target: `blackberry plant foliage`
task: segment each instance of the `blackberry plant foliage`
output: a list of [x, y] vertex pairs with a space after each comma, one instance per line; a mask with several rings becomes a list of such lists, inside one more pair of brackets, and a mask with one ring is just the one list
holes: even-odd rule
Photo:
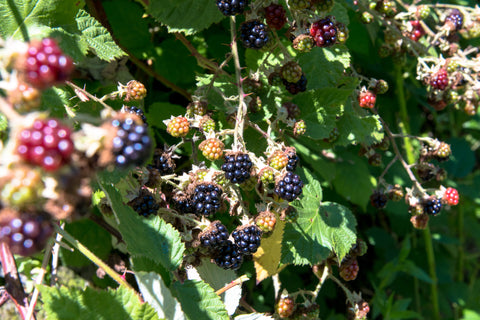
[[480, 13], [474, 1], [423, 2], [390, 0], [323, 1], [317, 0], [52, 1], [12, 0], [0, 7], [0, 301], [0, 319], [8, 319], [16, 311], [21, 319], [60, 319], [71, 317], [147, 319], [325, 319], [330, 318], [383, 319], [395, 315], [438, 320], [442, 318], [478, 318], [480, 291], [477, 284], [478, 212], [480, 181], [478, 175], [480, 59]]

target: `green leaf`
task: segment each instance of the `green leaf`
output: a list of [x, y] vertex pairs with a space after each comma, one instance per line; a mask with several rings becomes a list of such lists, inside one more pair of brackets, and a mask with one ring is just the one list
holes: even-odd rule
[[0, 33], [3, 38], [10, 37], [27, 41], [30, 39], [29, 28], [36, 26], [60, 27], [71, 30], [77, 28], [74, 24], [74, 18], [78, 10], [84, 6], [84, 1], [80, 0], [26, 0], [22, 1], [4, 0], [0, 0], [0, 28]]
[[463, 309], [463, 316], [462, 320], [480, 320], [480, 314], [472, 310], [465, 309], [464, 311]]
[[146, 114], [147, 121], [150, 125], [155, 126], [159, 128], [166, 128], [165, 123], [164, 125], [163, 120], [170, 119], [171, 115], [177, 116], [185, 114], [185, 108], [181, 107], [181, 106], [168, 103], [164, 102], [157, 102], [150, 105]]
[[106, 61], [110, 61], [126, 55], [116, 44], [107, 29], [100, 24], [97, 20], [84, 10], [79, 10], [75, 19], [77, 23], [78, 28], [81, 32], [83, 37], [90, 47], [99, 58]]
[[181, 241], [178, 231], [168, 224], [158, 216], [148, 219], [141, 217], [131, 208], [125, 204], [119, 192], [110, 184], [100, 182], [101, 186], [107, 197], [118, 222], [118, 228], [132, 256], [142, 256], [147, 257], [162, 265], [166, 269], [170, 271], [176, 270], [179, 266], [182, 260], [185, 248]]
[[299, 216], [295, 224], [287, 224], [285, 229], [282, 262], [304, 265], [305, 264], [313, 265], [318, 263], [327, 258], [331, 252], [334, 252], [340, 260], [346, 255], [356, 240], [355, 230], [356, 222], [355, 218], [348, 208], [336, 203], [327, 202], [321, 203], [321, 188], [319, 183], [315, 179], [307, 177], [310, 181], [304, 188], [302, 201], [295, 201], [292, 205], [297, 209]]
[[151, 0], [147, 6], [147, 12], [153, 16], [157, 20], [168, 27], [169, 32], [183, 32], [188, 35], [193, 34], [207, 28], [212, 24], [220, 21], [225, 18], [220, 12], [213, 1], [209, 0]]
[[265, 314], [253, 313], [252, 314], [248, 314], [236, 316], [234, 319], [237, 320], [273, 320], [274, 318], [270, 316]]
[[228, 314], [220, 298], [209, 285], [202, 281], [198, 280], [186, 280], [182, 283], [178, 282], [178, 281], [173, 284], [172, 289], [180, 302], [185, 313], [188, 319], [195, 320], [207, 320], [212, 319], [221, 320], [223, 319], [228, 320], [229, 318]]
[[153, 308], [147, 303], [141, 303], [133, 290], [131, 290], [121, 287], [116, 290], [98, 291], [88, 287], [83, 291], [76, 289], [69, 289], [65, 287], [56, 288], [40, 285], [38, 287], [42, 296], [43, 303], [48, 319], [57, 320], [89, 320], [93, 319], [112, 320], [116, 320], [120, 319], [125, 320], [152, 320], [159, 319]]
[[151, 272], [148, 273], [144, 272], [135, 272], [135, 276], [141, 293], [145, 301], [149, 303], [156, 311], [158, 316], [162, 318], [174, 320], [182, 320], [186, 318], [181, 309], [181, 305], [176, 298], [172, 296], [169, 288], [165, 285], [163, 280], [158, 274]]

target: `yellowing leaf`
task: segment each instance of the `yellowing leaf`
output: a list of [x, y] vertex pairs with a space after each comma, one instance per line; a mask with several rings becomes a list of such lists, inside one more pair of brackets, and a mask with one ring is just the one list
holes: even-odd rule
[[253, 256], [254, 263], [256, 274], [257, 284], [263, 280], [269, 277], [278, 273], [281, 269], [279, 266], [281, 256], [282, 240], [285, 226], [285, 222], [278, 219], [275, 228], [272, 234], [268, 237], [262, 238], [261, 245]]

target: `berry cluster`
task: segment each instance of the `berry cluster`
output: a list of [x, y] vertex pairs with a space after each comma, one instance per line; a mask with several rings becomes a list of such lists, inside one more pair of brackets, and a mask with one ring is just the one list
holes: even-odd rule
[[145, 98], [147, 94], [147, 91], [144, 85], [140, 82], [135, 80], [132, 80], [127, 83], [125, 94], [126, 92], [125, 101], [137, 101], [141, 100]]
[[147, 124], [146, 118], [144, 113], [142, 109], [139, 108], [134, 106], [123, 106], [122, 111], [126, 113], [133, 114], [139, 117], [143, 122], [143, 123]]
[[224, 145], [222, 141], [221, 141], [217, 138], [211, 138], [202, 142], [199, 146], [199, 150], [201, 150], [203, 155], [208, 159], [212, 161], [219, 159], [223, 154]]
[[424, 208], [424, 212], [427, 214], [435, 216], [436, 215], [439, 213], [442, 207], [442, 205], [441, 200], [436, 198], [437, 197], [431, 197], [427, 199], [426, 199], [423, 204]]
[[221, 222], [217, 220], [212, 222], [207, 229], [200, 233], [199, 237], [201, 245], [208, 248], [217, 249], [220, 247], [227, 245], [229, 236], [228, 230]]
[[282, 169], [287, 165], [289, 160], [287, 156], [283, 151], [277, 150], [269, 157], [268, 162], [271, 167], [277, 170], [281, 170]]
[[445, 90], [449, 84], [449, 80], [447, 70], [443, 68], [440, 68], [436, 73], [432, 75], [429, 81], [429, 84], [434, 88], [440, 90]]
[[182, 116], [177, 116], [179, 117], [174, 118], [168, 122], [167, 127], [167, 132], [174, 137], [183, 137], [187, 135], [190, 129], [190, 124], [187, 118], [186, 118]]
[[375, 105], [376, 99], [376, 95], [372, 92], [368, 90], [367, 90], [359, 93], [358, 98], [358, 100], [360, 107], [364, 108], [368, 108], [370, 109], [374, 107]]
[[358, 274], [359, 270], [359, 268], [358, 263], [356, 258], [351, 258], [343, 261], [342, 262], [339, 269], [339, 273], [340, 277], [346, 281], [348, 281], [355, 280]]
[[282, 5], [272, 3], [267, 7], [265, 9], [265, 18], [267, 23], [269, 27], [276, 30], [280, 30], [285, 24], [287, 20], [286, 16], [286, 12]]
[[226, 16], [232, 16], [243, 13], [248, 2], [247, 0], [216, 0], [216, 4], [221, 13]]
[[283, 85], [284, 83], [285, 88], [289, 93], [294, 94], [298, 94], [298, 93], [306, 91], [307, 87], [307, 80], [304, 73], [302, 75], [299, 81], [294, 83], [290, 82], [284, 79], [282, 79]]
[[458, 191], [454, 188], [449, 187], [449, 188], [446, 189], [444, 194], [443, 199], [448, 205], [453, 206], [457, 205], [459, 201], [459, 195]]
[[221, 168], [225, 173], [225, 177], [233, 183], [241, 183], [245, 181], [250, 178], [251, 173], [250, 172], [253, 165], [248, 154], [244, 153], [234, 153], [225, 155], [225, 160], [224, 164], [222, 164]]
[[60, 124], [57, 119], [36, 119], [31, 127], [24, 129], [19, 133], [18, 140], [18, 145], [16, 150], [22, 159], [30, 163], [40, 166], [47, 171], [54, 171], [63, 165], [69, 162], [74, 148], [73, 142], [71, 138], [71, 132], [69, 128]]
[[172, 159], [171, 155], [168, 153], [163, 151], [157, 150], [156, 149], [152, 162], [151, 167], [159, 171], [160, 175], [164, 175], [171, 174], [173, 173], [176, 167], [175, 163]]
[[337, 40], [337, 33], [338, 31], [333, 18], [334, 17], [328, 16], [315, 22], [311, 25], [309, 30], [310, 34], [314, 39], [316, 46], [321, 47], [327, 47], [331, 46], [335, 44]]
[[459, 10], [455, 8], [456, 9], [452, 9], [445, 19], [445, 25], [447, 25], [452, 31], [456, 31], [461, 29], [463, 25], [463, 19], [464, 21], [463, 15]]
[[157, 202], [152, 193], [146, 189], [142, 189], [139, 195], [133, 200], [128, 204], [141, 216], [148, 217], [148, 216], [156, 214], [160, 206]]
[[255, 219], [255, 223], [262, 231], [266, 233], [271, 232], [273, 231], [276, 224], [276, 218], [275, 214], [269, 211], [264, 211], [259, 213], [257, 217]]
[[281, 198], [288, 201], [292, 201], [296, 199], [302, 192], [303, 187], [303, 183], [298, 175], [297, 175], [292, 172], [287, 172], [275, 185], [274, 192]]
[[285, 296], [280, 298], [277, 304], [276, 309], [277, 312], [280, 318], [287, 318], [291, 316], [295, 310], [295, 301], [292, 297], [288, 296]]
[[287, 152], [288, 162], [285, 168], [286, 168], [286, 170], [290, 172], [294, 172], [295, 171], [300, 159], [299, 158], [295, 151], [291, 150], [292, 151]]
[[260, 245], [262, 232], [258, 226], [254, 225], [248, 225], [246, 226], [242, 226], [238, 228], [232, 232], [232, 236], [236, 245], [237, 245], [239, 249], [242, 254], [247, 255], [255, 253]]
[[243, 44], [247, 48], [256, 49], [260, 49], [266, 45], [269, 40], [268, 32], [267, 28], [264, 23], [263, 23], [258, 20], [250, 20], [242, 23], [240, 31], [240, 38]]
[[55, 40], [50, 38], [45, 38], [40, 41], [33, 41], [30, 43], [26, 53], [25, 62], [21, 62], [21, 66], [20, 69], [23, 69], [25, 74], [25, 81], [35, 88], [41, 89], [45, 89], [54, 85], [62, 83], [68, 79], [74, 68], [73, 61], [70, 57], [66, 56], [62, 51]]
[[201, 215], [206, 216], [216, 213], [220, 209], [221, 203], [222, 189], [218, 185], [210, 183], [203, 183], [196, 186], [194, 190], [193, 195], [191, 199], [191, 205], [194, 211], [197, 215]]
[[370, 197], [370, 202], [373, 207], [378, 209], [385, 208], [386, 205], [388, 201], [388, 196], [381, 191], [376, 189]]
[[297, 83], [301, 78], [303, 74], [302, 68], [301, 68], [299, 64], [294, 61], [290, 61], [284, 65], [280, 70], [282, 78], [286, 81], [290, 83]]
[[215, 255], [214, 262], [220, 267], [226, 269], [238, 269], [241, 265], [243, 261], [243, 255], [237, 245], [229, 240], [228, 239], [223, 246], [219, 247]]

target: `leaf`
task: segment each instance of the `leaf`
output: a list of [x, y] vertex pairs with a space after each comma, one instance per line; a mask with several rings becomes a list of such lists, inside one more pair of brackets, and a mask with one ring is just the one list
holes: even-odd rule
[[145, 301], [149, 303], [156, 311], [158, 316], [162, 318], [176, 320], [181, 320], [185, 319], [185, 315], [184, 315], [180, 304], [176, 298], [172, 296], [170, 290], [164, 283], [162, 279], [158, 274], [151, 272], [148, 273], [144, 272], [135, 272], [135, 276], [141, 293]]
[[84, 320], [98, 319], [109, 320], [116, 320], [120, 319], [127, 320], [152, 320], [159, 319], [153, 308], [146, 303], [141, 303], [133, 290], [128, 289], [121, 287], [115, 290], [111, 289], [106, 291], [97, 291], [87, 286], [83, 292], [77, 289], [69, 289], [65, 287], [56, 288], [40, 285], [38, 288], [42, 296], [43, 303], [48, 319], [57, 320]]
[[157, 20], [168, 27], [169, 32], [183, 32], [188, 35], [191, 35], [209, 27], [211, 24], [219, 22], [225, 18], [220, 12], [213, 1], [209, 0], [151, 0], [147, 6], [146, 11], [150, 14]]
[[149, 106], [148, 111], [146, 114], [147, 121], [150, 125], [155, 126], [159, 128], [167, 128], [163, 122], [166, 119], [170, 119], [171, 115], [177, 116], [185, 113], [185, 108], [181, 107], [181, 106], [168, 103], [164, 102], [156, 102]]
[[118, 228], [132, 256], [142, 256], [147, 257], [162, 265], [166, 269], [172, 271], [178, 268], [182, 260], [185, 248], [181, 241], [178, 231], [168, 224], [158, 216], [148, 219], [141, 217], [132, 209], [124, 203], [122, 198], [118, 191], [111, 185], [104, 182], [99, 182], [108, 199], [114, 213], [117, 219]]
[[22, 1], [4, 0], [0, 0], [0, 27], [0, 33], [3, 38], [7, 38], [11, 37], [17, 39], [28, 41], [30, 38], [29, 33], [29, 29], [34, 26], [62, 27], [65, 29], [75, 29], [74, 18], [78, 10], [84, 6], [84, 1], [80, 0], [26, 0]]
[[263, 280], [273, 275], [277, 274], [280, 270], [279, 266], [281, 257], [282, 241], [285, 226], [285, 222], [278, 219], [275, 227], [271, 235], [262, 238], [260, 247], [258, 248], [257, 252], [253, 254], [254, 265], [256, 272], [256, 280], [257, 284]]
[[202, 281], [198, 280], [186, 280], [182, 283], [178, 282], [173, 283], [172, 289], [182, 306], [182, 308], [188, 319], [195, 320], [204, 320], [215, 319], [221, 320], [223, 319], [228, 320], [229, 318], [228, 314], [220, 298], [209, 285]]
[[270, 316], [265, 314], [254, 313], [250, 314], [240, 315], [234, 318], [236, 320], [273, 320], [274, 318]]
[[339, 119], [337, 123], [339, 131], [342, 133], [335, 144], [344, 145], [355, 143], [362, 143], [368, 145], [374, 144], [379, 142], [383, 139], [384, 135], [382, 131], [382, 126], [378, 116], [374, 115], [366, 115], [358, 114], [353, 108], [351, 103], [347, 103], [345, 106], [345, 114]]
[[355, 230], [356, 222], [355, 218], [349, 209], [337, 203], [325, 202], [321, 203], [321, 188], [319, 182], [311, 177], [308, 184], [304, 187], [303, 198], [292, 203], [299, 213], [296, 223], [286, 225], [284, 237], [284, 244], [282, 250], [282, 263], [292, 263], [298, 265], [302, 265], [306, 264], [313, 265], [322, 261], [328, 257], [332, 251], [337, 255], [339, 260], [342, 260], [356, 240]]
[[107, 29], [100, 24], [97, 20], [88, 13], [81, 9], [76, 16], [76, 20], [78, 28], [81, 32], [83, 37], [89, 46], [100, 59], [107, 61], [111, 61], [115, 59], [127, 55], [116, 44]]
[[[236, 272], [232, 270], [226, 270], [217, 266], [206, 259], [203, 259], [199, 266], [187, 269], [187, 275], [189, 280], [202, 280], [211, 286], [215, 290], [219, 290], [237, 278]], [[225, 305], [227, 311], [229, 315], [233, 315], [238, 307], [242, 294], [242, 285], [236, 285], [220, 295]]]

